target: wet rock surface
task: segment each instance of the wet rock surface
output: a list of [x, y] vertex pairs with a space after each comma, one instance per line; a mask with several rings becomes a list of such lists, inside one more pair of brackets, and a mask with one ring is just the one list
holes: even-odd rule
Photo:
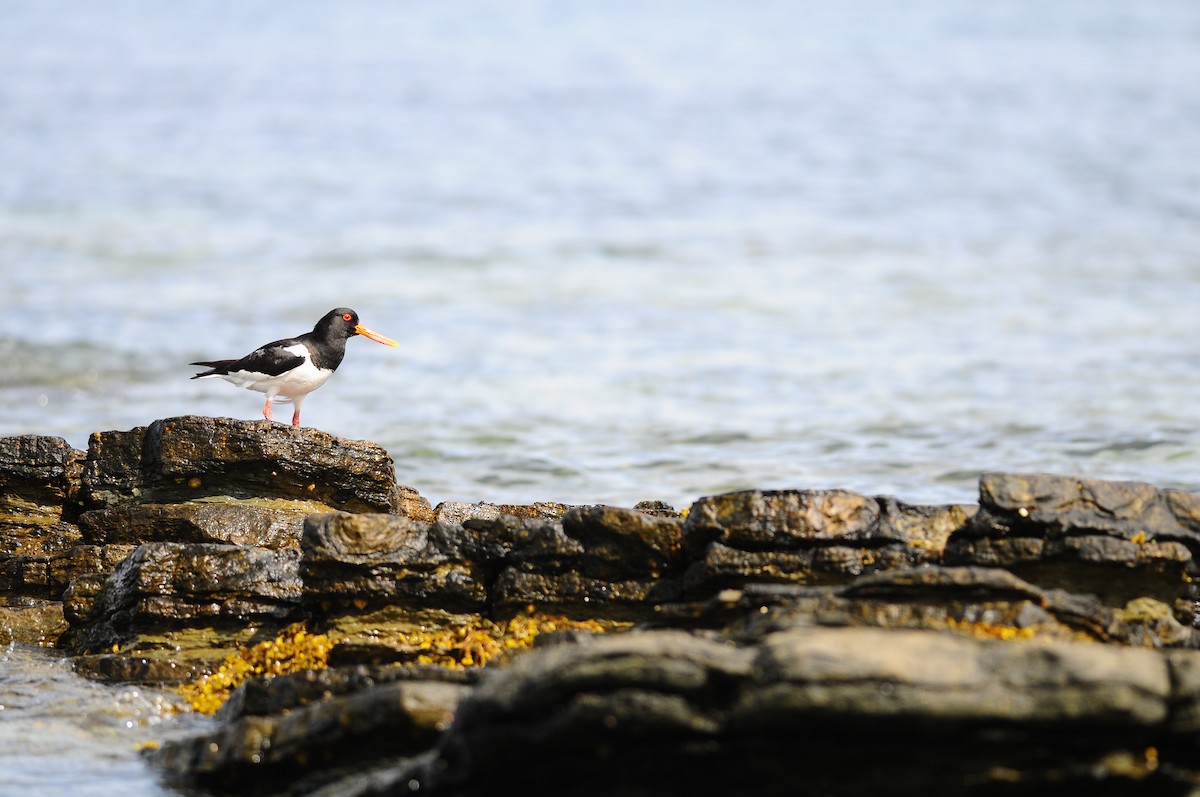
[[1171, 490], [1161, 490], [1144, 483], [1091, 481], [1057, 476], [1033, 476], [1014, 474], [983, 474], [980, 483], [980, 511], [947, 541], [944, 557], [945, 564], [973, 564], [1004, 568], [1029, 580], [1049, 586], [1063, 586], [1096, 595], [1114, 607], [1145, 595], [1173, 605], [1184, 622], [1196, 626], [1200, 594], [1193, 582], [1200, 545], [1200, 497]]
[[187, 416], [162, 420], [124, 432], [93, 433], [82, 477], [81, 496], [84, 507], [94, 508], [127, 503], [187, 502], [214, 496], [257, 499], [274, 498], [315, 502], [333, 509], [361, 512], [387, 512], [400, 509], [403, 494], [395, 480], [394, 462], [384, 450], [366, 441], [344, 441], [315, 429], [290, 427], [278, 424]]
[[702, 595], [746, 581], [800, 583], [839, 583], [867, 573], [939, 562], [948, 537], [965, 523], [976, 508], [963, 506], [921, 507], [908, 505], [889, 497], [871, 497], [840, 490], [818, 490], [764, 491], [752, 490], [702, 498], [694, 504], [684, 524], [684, 544], [694, 558], [685, 575], [684, 586], [690, 595]]
[[328, 668], [283, 675], [254, 671], [231, 693], [209, 733], [170, 741], [149, 754], [172, 786], [212, 794], [301, 795], [492, 794], [500, 783], [527, 793], [598, 794], [720, 793], [870, 795], [901, 793], [1049, 794], [1077, 788], [1103, 794], [1188, 794], [1200, 791], [1200, 645], [1195, 555], [1200, 549], [1200, 498], [1150, 485], [1025, 474], [983, 474], [978, 505], [922, 506], [840, 490], [750, 490], [701, 498], [683, 512], [651, 499], [632, 507], [430, 502], [396, 481], [394, 461], [377, 446], [277, 424], [185, 417], [92, 436], [86, 455], [51, 437], [0, 438], [0, 641], [57, 646], [83, 674], [106, 681], [172, 685], [225, 669], [228, 656], [302, 624], [329, 646]]

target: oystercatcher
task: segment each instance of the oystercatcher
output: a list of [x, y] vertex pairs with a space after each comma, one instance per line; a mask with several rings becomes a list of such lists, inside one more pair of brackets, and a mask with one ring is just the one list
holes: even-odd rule
[[326, 382], [342, 362], [347, 339], [359, 334], [387, 346], [398, 347], [399, 343], [363, 326], [354, 310], [347, 308], [337, 308], [326, 314], [311, 331], [294, 338], [283, 339], [269, 343], [240, 359], [195, 362], [191, 364], [211, 369], [197, 374], [191, 379], [219, 377], [237, 386], [267, 394], [262, 416], [269, 421], [273, 420], [271, 409], [273, 399], [294, 403], [293, 426], [300, 426], [300, 410], [303, 399]]

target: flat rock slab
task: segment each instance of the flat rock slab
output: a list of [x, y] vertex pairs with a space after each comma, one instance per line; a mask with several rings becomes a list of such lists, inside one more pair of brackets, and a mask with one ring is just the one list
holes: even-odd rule
[[51, 646], [68, 627], [63, 615], [63, 607], [61, 602], [46, 602], [42, 601], [22, 606], [0, 606], [0, 646], [7, 646], [13, 643], [34, 646]]
[[271, 548], [298, 547], [305, 517], [314, 512], [329, 511], [323, 505], [298, 501], [257, 499], [249, 501], [224, 500], [177, 504], [125, 504], [84, 512], [78, 521], [84, 539], [92, 545], [136, 544], [155, 542], [219, 543]]
[[879, 544], [885, 542], [918, 543], [918, 547], [938, 550], [953, 531], [960, 527], [974, 511], [974, 507], [954, 505], [934, 507], [912, 506], [888, 497], [871, 497], [844, 490], [747, 490], [703, 498], [693, 505], [684, 523], [685, 543], [693, 549], [714, 541], [746, 550], [808, 547], [815, 543], [850, 543]]
[[291, 499], [320, 503], [329, 508], [353, 512], [389, 512], [401, 510], [403, 492], [396, 482], [393, 459], [380, 447], [370, 442], [344, 440], [315, 429], [294, 427], [262, 421], [251, 422], [222, 418], [187, 416], [161, 420], [127, 431], [96, 432], [91, 436], [82, 478], [81, 494], [85, 507], [97, 508], [130, 503], [181, 503], [214, 496]]

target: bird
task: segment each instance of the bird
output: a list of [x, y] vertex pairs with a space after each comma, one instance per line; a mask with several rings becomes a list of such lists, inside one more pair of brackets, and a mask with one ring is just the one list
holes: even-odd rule
[[381, 344], [395, 348], [400, 346], [398, 342], [371, 330], [361, 324], [357, 313], [350, 308], [340, 307], [330, 311], [319, 320], [310, 332], [269, 343], [238, 359], [203, 361], [189, 363], [210, 369], [196, 374], [192, 379], [218, 377], [240, 387], [266, 394], [266, 400], [262, 412], [266, 421], [272, 421], [272, 401], [293, 402], [292, 426], [299, 428], [301, 405], [307, 395], [323, 385], [333, 374], [344, 358], [346, 341], [353, 336], [361, 335]]

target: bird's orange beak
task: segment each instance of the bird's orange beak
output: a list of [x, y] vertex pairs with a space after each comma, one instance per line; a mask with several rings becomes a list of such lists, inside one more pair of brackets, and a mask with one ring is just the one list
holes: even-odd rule
[[378, 343], [392, 347], [399, 347], [400, 344], [396, 341], [371, 330], [360, 324], [355, 325], [355, 333], [368, 338]]

